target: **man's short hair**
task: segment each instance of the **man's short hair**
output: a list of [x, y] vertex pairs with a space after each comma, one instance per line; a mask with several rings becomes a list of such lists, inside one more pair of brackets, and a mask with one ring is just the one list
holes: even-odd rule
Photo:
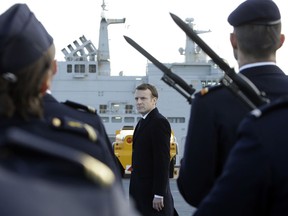
[[158, 97], [158, 92], [155, 86], [152, 85], [147, 83], [143, 83], [136, 87], [136, 90], [145, 90], [149, 89], [151, 92], [153, 97], [159, 98]]

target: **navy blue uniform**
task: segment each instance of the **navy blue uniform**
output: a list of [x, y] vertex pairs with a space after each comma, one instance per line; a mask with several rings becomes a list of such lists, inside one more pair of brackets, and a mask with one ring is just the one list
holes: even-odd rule
[[59, 216], [67, 215], [72, 216], [91, 216], [98, 215], [109, 216], [113, 215], [117, 216], [138, 215], [129, 205], [128, 201], [123, 195], [122, 189], [118, 184], [113, 184], [114, 174], [110, 169], [81, 151], [63, 145], [46, 139], [38, 135], [34, 134], [13, 125], [13, 128], [7, 129], [5, 132], [1, 131], [0, 138], [0, 188], [1, 192], [0, 199], [1, 206], [0, 211], [0, 215], [27, 216], [35, 215], [50, 216], [50, 215]]
[[276, 102], [272, 105], [265, 106], [259, 110], [253, 110], [251, 115], [242, 122], [239, 129], [237, 142], [232, 150], [228, 158], [222, 174], [215, 184], [211, 191], [199, 206], [195, 216], [213, 216], [244, 216], [253, 216], [258, 215], [265, 216], [288, 215], [288, 147], [287, 143], [288, 113], [288, 102], [287, 97], [284, 101]]
[[43, 121], [45, 120], [33, 119], [33, 118], [28, 121], [24, 120], [16, 115], [10, 118], [0, 117], [0, 134], [5, 132], [8, 129], [12, 127], [16, 127], [20, 128], [25, 131], [31, 133], [36, 134], [41, 137], [61, 144], [86, 153], [91, 156], [96, 158], [104, 163], [110, 167], [113, 166], [113, 162], [110, 156], [106, 154], [107, 150], [103, 148], [104, 144], [101, 136], [99, 136], [98, 132], [92, 127], [76, 120], [71, 118], [65, 117], [56, 117], [52, 119], [48, 122]]
[[[240, 121], [249, 113], [249, 108], [238, 98], [226, 88], [221, 85], [216, 87], [212, 87], [208, 93], [204, 95], [197, 93], [191, 107], [191, 113], [183, 158], [181, 164], [179, 175], [177, 182], [179, 190], [186, 201], [193, 206], [198, 206], [201, 201], [210, 190], [216, 179], [221, 173], [224, 164], [228, 155], [236, 140], [236, 131]], [[275, 65], [264, 65], [245, 69], [240, 72], [253, 82], [259, 90], [264, 91], [269, 99], [273, 100], [288, 93], [288, 78], [280, 68]]]
[[104, 153], [108, 158], [109, 156], [111, 161], [110, 165], [111, 169], [115, 172], [118, 177], [120, 178], [119, 168], [117, 163], [115, 159], [114, 153], [112, 149], [112, 145], [109, 139], [101, 119], [100, 118], [97, 114], [96, 111], [92, 112], [93, 111], [90, 112], [86, 110], [78, 110], [62, 103], [61, 103], [54, 98], [51, 94], [48, 93], [44, 95], [43, 99], [44, 115], [47, 120], [51, 120], [51, 116], [68, 116], [77, 120], [88, 124], [92, 126], [96, 129], [103, 140], [103, 149], [105, 149], [105, 153]]

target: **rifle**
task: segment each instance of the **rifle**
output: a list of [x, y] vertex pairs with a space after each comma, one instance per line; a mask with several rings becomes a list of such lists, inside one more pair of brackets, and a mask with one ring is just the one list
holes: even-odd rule
[[236, 74], [234, 68], [229, 68], [231, 67], [211, 49], [197, 34], [188, 24], [183, 21], [177, 16], [171, 13], [170, 14], [175, 23], [185, 32], [187, 36], [199, 46], [212, 60], [215, 64], [219, 66], [219, 68], [223, 70], [225, 74], [223, 78], [221, 79], [221, 83], [225, 86], [235, 94], [247, 105], [252, 109], [254, 109], [262, 105], [269, 103], [269, 99], [266, 98], [264, 92], [260, 92], [254, 84], [250, 80], [240, 73]]
[[126, 36], [124, 36], [125, 40], [138, 51], [148, 59], [157, 67], [164, 73], [164, 75], [161, 79], [170, 86], [172, 87], [187, 99], [190, 105], [192, 101], [192, 96], [195, 91], [195, 89], [191, 86], [193, 85], [188, 85], [183, 79], [174, 73], [168, 68], [163, 64], [160, 62], [150, 54], [132, 39]]

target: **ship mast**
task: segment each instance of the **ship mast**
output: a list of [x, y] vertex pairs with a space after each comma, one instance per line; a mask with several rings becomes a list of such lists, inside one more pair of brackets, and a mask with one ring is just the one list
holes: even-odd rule
[[[204, 53], [198, 45], [187, 36], [186, 37], [186, 42], [185, 49], [181, 48], [179, 48], [179, 51], [181, 55], [185, 55], [185, 63], [206, 62], [205, 63], [207, 62], [207, 57], [206, 53]], [[185, 20], [189, 26], [190, 26], [193, 30], [195, 25], [194, 22], [194, 18], [186, 18]], [[196, 34], [211, 32], [210, 30], [195, 30]]]
[[105, 0], [103, 0], [101, 7], [102, 7], [101, 19], [100, 26], [99, 35], [98, 50], [97, 54], [98, 68], [99, 75], [106, 76], [111, 76], [110, 59], [109, 43], [108, 34], [108, 25], [110, 24], [114, 24], [125, 23], [125, 18], [119, 19], [107, 19], [105, 14], [106, 8]]

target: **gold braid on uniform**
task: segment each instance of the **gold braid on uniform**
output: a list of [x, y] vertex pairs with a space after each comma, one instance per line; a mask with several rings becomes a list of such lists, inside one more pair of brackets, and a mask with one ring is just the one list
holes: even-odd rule
[[[80, 151], [46, 139], [18, 128], [11, 128], [6, 131], [3, 139], [4, 141], [2, 147], [13, 148], [14, 145], [23, 149], [29, 149], [29, 151], [34, 151], [39, 152], [55, 157], [61, 158], [63, 159], [79, 165], [83, 168], [85, 175], [91, 180], [102, 187], [109, 187], [113, 184], [115, 180], [115, 176], [111, 169], [106, 165], [97, 159], [85, 153]], [[60, 123], [56, 119], [55, 122]], [[1, 153], [3, 156], [3, 149]], [[38, 144], [41, 143], [41, 145]]]
[[77, 110], [87, 112], [92, 114], [96, 114], [97, 112], [97, 111], [94, 107], [85, 105], [79, 103], [73, 102], [75, 101], [66, 100], [65, 102], [61, 102], [65, 105]]
[[95, 142], [96, 142], [98, 138], [97, 135], [96, 130], [90, 125], [76, 120], [68, 117], [63, 117], [61, 118], [55, 117], [51, 119], [51, 124], [53, 128], [59, 130], [63, 130], [73, 132], [86, 137], [89, 138], [90, 141]]

